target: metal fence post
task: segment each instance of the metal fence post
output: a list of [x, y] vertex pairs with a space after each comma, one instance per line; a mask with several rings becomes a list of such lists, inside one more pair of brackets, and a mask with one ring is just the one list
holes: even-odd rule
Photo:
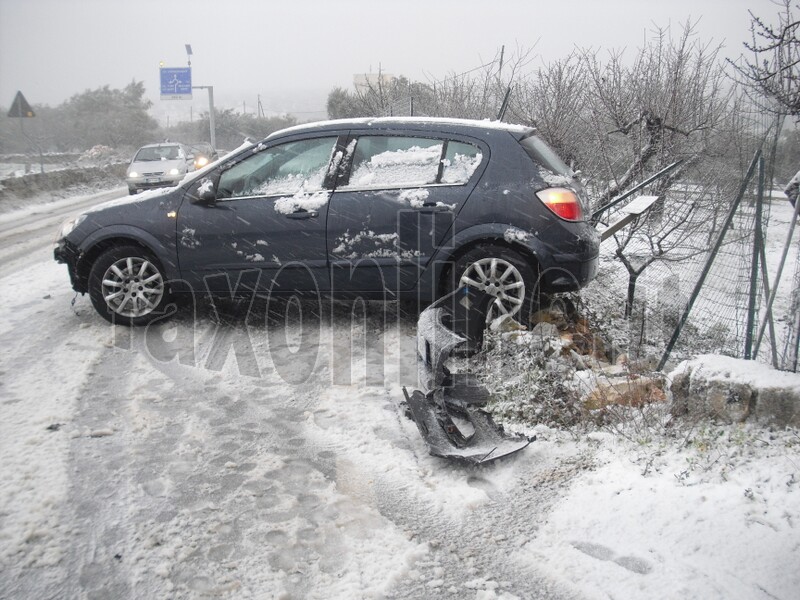
[[764, 157], [760, 156], [758, 162], [758, 182], [755, 211], [755, 227], [751, 258], [750, 282], [744, 356], [746, 360], [756, 357], [752, 355], [754, 328], [756, 321], [756, 309], [758, 290], [759, 250], [761, 246], [762, 226], [762, 218], [765, 172]]
[[727, 215], [721, 231], [709, 256], [678, 323], [657, 367], [659, 371], [663, 369], [675, 345], [686, 322], [693, 306], [702, 288], [706, 278], [723, 242], [725, 235], [731, 224], [742, 199], [754, 174], [756, 166], [761, 155], [760, 147], [756, 152], [740, 187], [738, 194]]

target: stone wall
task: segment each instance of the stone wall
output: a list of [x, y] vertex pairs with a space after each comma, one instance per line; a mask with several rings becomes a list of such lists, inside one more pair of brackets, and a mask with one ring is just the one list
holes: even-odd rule
[[106, 183], [113, 185], [125, 185], [125, 177], [127, 165], [122, 163], [103, 166], [67, 169], [43, 173], [31, 173], [24, 176], [4, 179], [0, 182], [0, 201], [7, 198], [23, 199], [50, 192], [63, 191], [73, 186]]
[[800, 374], [777, 371], [761, 363], [715, 355], [706, 355], [682, 363], [670, 375], [674, 414], [713, 418], [725, 422], [736, 422], [753, 421], [767, 425], [800, 427]]

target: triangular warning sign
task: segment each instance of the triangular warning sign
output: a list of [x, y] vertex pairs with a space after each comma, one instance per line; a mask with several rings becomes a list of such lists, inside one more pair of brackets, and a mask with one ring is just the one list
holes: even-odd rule
[[31, 107], [20, 91], [18, 91], [15, 97], [10, 110], [7, 116], [10, 117], [35, 117], [35, 114]]

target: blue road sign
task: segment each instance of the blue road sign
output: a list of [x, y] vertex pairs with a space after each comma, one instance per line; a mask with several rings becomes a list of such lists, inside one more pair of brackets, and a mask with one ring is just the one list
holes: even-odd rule
[[162, 68], [160, 70], [160, 79], [161, 99], [192, 99], [191, 67], [173, 68]]

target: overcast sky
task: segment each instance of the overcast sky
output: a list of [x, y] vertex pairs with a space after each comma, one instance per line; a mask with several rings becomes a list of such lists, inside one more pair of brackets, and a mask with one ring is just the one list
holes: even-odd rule
[[748, 8], [771, 19], [778, 12], [771, 0], [422, 0], [279, 0], [0, 0], [0, 106], [8, 106], [19, 89], [31, 103], [57, 104], [82, 91], [104, 85], [121, 87], [133, 80], [144, 81], [149, 96], [158, 103], [160, 60], [170, 67], [186, 66], [185, 43], [193, 45], [193, 84], [213, 85], [220, 100], [239, 97], [252, 108], [259, 93], [271, 108], [280, 109], [281, 98], [298, 98], [306, 91], [306, 109], [324, 108], [325, 92], [334, 86], [351, 86], [353, 74], [379, 70], [420, 80], [434, 79], [471, 69], [493, 58], [500, 47], [534, 47], [538, 61], [564, 57], [574, 47], [635, 49], [654, 26], [678, 26], [691, 17], [701, 38], [726, 44], [725, 55], [737, 57], [748, 34]]

